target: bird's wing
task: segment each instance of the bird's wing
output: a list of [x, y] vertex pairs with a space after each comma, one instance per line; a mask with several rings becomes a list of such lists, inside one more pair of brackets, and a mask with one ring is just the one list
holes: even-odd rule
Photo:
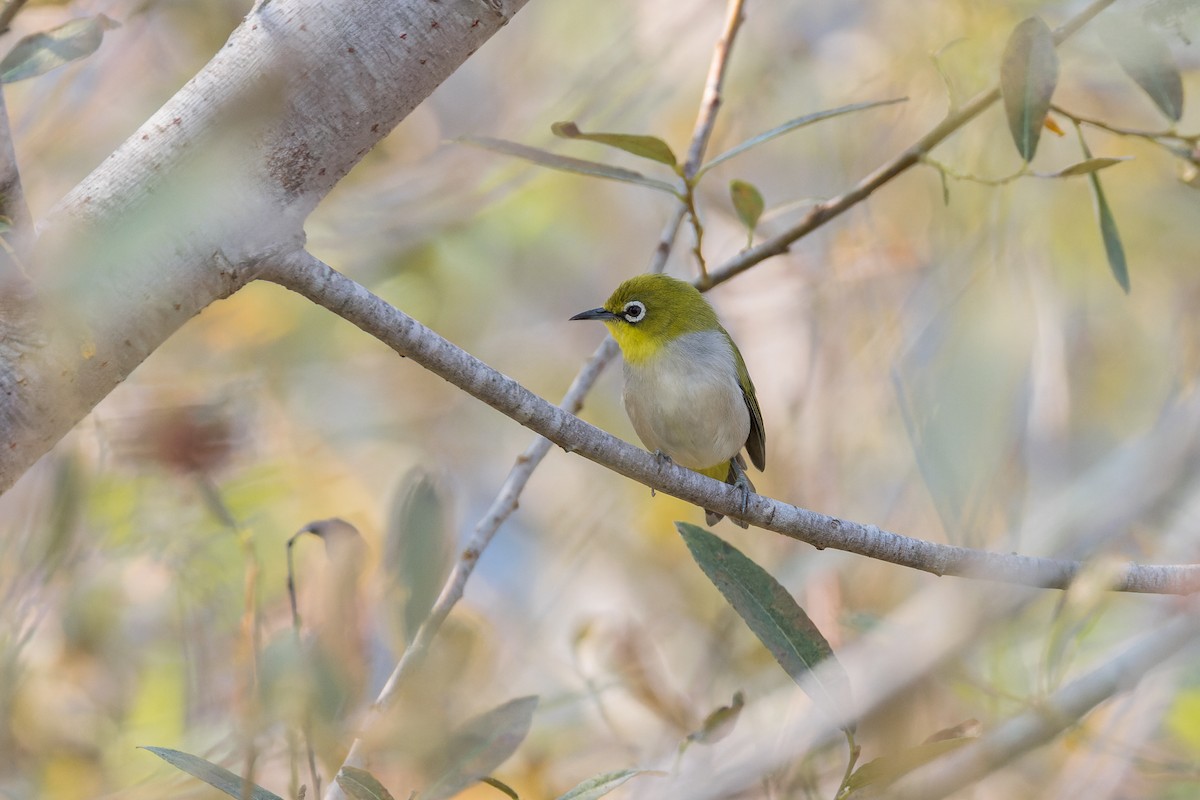
[[745, 446], [752, 462], [757, 469], [761, 471], [765, 469], [765, 432], [762, 415], [756, 397], [755, 389], [744, 360], [731, 337], [729, 339], [735, 359], [742, 393], [750, 415], [750, 430]]

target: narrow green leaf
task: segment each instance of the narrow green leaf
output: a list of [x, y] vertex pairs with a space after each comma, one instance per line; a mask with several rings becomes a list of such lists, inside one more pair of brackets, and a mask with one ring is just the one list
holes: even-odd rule
[[439, 778], [420, 796], [422, 800], [445, 800], [486, 777], [512, 755], [528, 734], [538, 701], [535, 695], [515, 699], [468, 721], [452, 738], [446, 750], [445, 765]]
[[660, 771], [640, 769], [625, 769], [597, 775], [580, 783], [564, 794], [560, 796], [555, 800], [595, 800], [609, 793], [637, 775], [646, 774], [661, 776], [668, 774]]
[[1042, 177], [1069, 177], [1093, 173], [1120, 163], [1132, 160], [1132, 157], [1096, 157], [1086, 159], [1064, 168], [1056, 172], [1047, 174]]
[[389, 791], [368, 771], [350, 766], [342, 766], [335, 778], [338, 784], [351, 800], [394, 800]]
[[1011, 134], [1018, 151], [1026, 163], [1033, 159], [1057, 82], [1058, 72], [1058, 60], [1051, 31], [1041, 19], [1032, 16], [1018, 24], [1009, 38], [1001, 63], [1001, 89]]
[[491, 786], [509, 797], [513, 800], [521, 800], [516, 791], [503, 782], [491, 777], [483, 777], [480, 782]]
[[1131, 290], [1128, 267], [1124, 250], [1114, 218], [1097, 175], [1089, 174], [1097, 214], [1107, 259], [1114, 277], [1127, 295]]
[[397, 621], [405, 641], [411, 643], [419, 626], [429, 614], [452, 567], [454, 555], [454, 542], [444, 490], [432, 476], [420, 469], [415, 469], [406, 474], [397, 488], [388, 519], [383, 560], [383, 566], [389, 598], [388, 608], [400, 611], [403, 619]]
[[[147, 746], [141, 748], [153, 753], [177, 768], [205, 782], [232, 797], [241, 799], [243, 795], [244, 782], [242, 778], [226, 769], [197, 756], [171, 749], [158, 747]], [[279, 796], [253, 783], [250, 800], [283, 800]]]
[[1155, 104], [1171, 121], [1177, 122], [1181, 119], [1184, 97], [1181, 76], [1175, 60], [1165, 40], [1153, 30], [1144, 26], [1134, 16], [1124, 15], [1101, 29], [1102, 39], [1125, 73], [1136, 82]]
[[590, 141], [619, 149], [628, 153], [673, 167], [677, 166], [677, 160], [669, 145], [658, 137], [643, 135], [611, 133], [583, 133], [573, 121], [552, 123], [551, 129], [554, 135], [564, 138]]
[[[828, 642], [807, 615], [786, 590], [768, 573], [734, 547], [715, 535], [692, 524], [676, 522], [676, 526], [699, 566], [788, 674], [806, 691], [818, 690], [813, 700], [844, 712], [850, 704], [849, 680], [838, 665]], [[838, 668], [825, 672], [819, 679], [813, 669], [826, 660]]]
[[119, 23], [100, 13], [95, 16], [73, 20], [44, 32], [35, 33], [21, 39], [0, 61], [0, 83], [9, 83], [38, 76], [55, 68], [90, 55], [98, 49], [106, 30], [120, 27]]
[[[1094, 171], [1088, 175], [1107, 260], [1114, 277], [1125, 293], [1129, 293], [1131, 288], [1127, 262], [1122, 242], [1115, 221], [1098, 176]], [[1086, 159], [1092, 159], [1092, 155], [1082, 134], [1077, 128], [1080, 144]]]
[[747, 229], [748, 237], [748, 244], [752, 243], [757, 224], [764, 210], [764, 201], [758, 189], [750, 183], [739, 180], [733, 180], [730, 184], [730, 192], [732, 203], [739, 218]]
[[562, 156], [543, 150], [512, 142], [486, 137], [463, 136], [455, 141], [476, 146], [496, 152], [524, 159], [542, 166], [566, 172], [620, 181], [666, 192], [678, 197], [679, 193], [675, 187], [663, 181], [647, 177], [635, 171], [591, 161]]
[[886, 787], [905, 775], [945, 754], [953, 751], [974, 740], [974, 737], [940, 739], [926, 742], [891, 755], [882, 756], [861, 765], [851, 776], [846, 784], [846, 794], [872, 785]]
[[713, 167], [764, 143], [787, 133], [817, 122], [860, 111], [907, 101], [907, 98], [895, 98], [890, 100], [862, 102], [822, 111], [816, 112], [793, 119], [751, 138], [720, 154], [705, 164], [698, 172], [697, 177]]

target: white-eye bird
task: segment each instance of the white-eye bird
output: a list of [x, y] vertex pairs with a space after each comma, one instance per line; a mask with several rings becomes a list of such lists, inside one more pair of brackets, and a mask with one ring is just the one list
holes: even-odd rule
[[[763, 421], [752, 382], [742, 356], [709, 303], [692, 284], [661, 274], [645, 274], [625, 280], [603, 306], [572, 316], [572, 320], [602, 320], [621, 349], [624, 360], [624, 404], [634, 429], [646, 448], [685, 467], [741, 488], [744, 510], [753, 486], [745, 474], [741, 452], [744, 447], [756, 469], [765, 468], [765, 441]], [[714, 525], [723, 515], [706, 510], [707, 524]]]

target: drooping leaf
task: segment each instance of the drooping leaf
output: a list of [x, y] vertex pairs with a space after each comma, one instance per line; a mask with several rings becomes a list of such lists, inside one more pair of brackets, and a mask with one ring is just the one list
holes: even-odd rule
[[90, 55], [99, 48], [105, 31], [119, 27], [119, 23], [102, 14], [73, 20], [49, 30], [32, 34], [21, 39], [0, 61], [0, 83], [9, 83], [38, 76], [55, 68]]
[[[811, 693], [816, 690], [813, 699], [835, 711], [846, 712], [851, 702], [848, 679], [837, 663], [829, 643], [794, 599], [773, 577], [742, 553], [719, 537], [694, 525], [676, 521], [676, 526], [699, 566], [783, 668], [802, 688]], [[812, 670], [826, 661], [835, 668], [816, 673]]]
[[1101, 184], [1097, 175], [1089, 174], [1097, 214], [1107, 259], [1114, 277], [1125, 293], [1129, 293], [1131, 289], [1126, 258], [1122, 242], [1110, 207], [1107, 201]]
[[395, 800], [390, 792], [368, 771], [350, 766], [343, 766], [336, 775], [335, 779], [347, 796], [353, 800]]
[[703, 744], [710, 744], [715, 743], [726, 737], [732, 730], [744, 706], [744, 694], [739, 690], [734, 695], [730, 704], [719, 708], [707, 715], [700, 728], [688, 735], [687, 741]]
[[657, 137], [645, 135], [610, 133], [583, 133], [573, 121], [554, 122], [550, 128], [554, 134], [562, 138], [585, 140], [616, 148], [634, 155], [673, 167], [677, 166], [677, 159], [670, 147], [665, 141]]
[[1046, 177], [1070, 177], [1093, 173], [1120, 163], [1132, 160], [1132, 157], [1098, 157], [1096, 158], [1088, 158], [1045, 176]]
[[494, 788], [506, 795], [513, 800], [520, 800], [519, 796], [516, 791], [506, 784], [499, 780], [491, 777], [483, 777], [481, 782]]
[[908, 98], [896, 98], [887, 100], [857, 103], [805, 115], [788, 121], [776, 127], [755, 136], [718, 155], [702, 166], [698, 173], [697, 177], [717, 165], [768, 141], [790, 132], [814, 123], [839, 116], [868, 109], [905, 102]]
[[659, 771], [639, 769], [626, 769], [597, 775], [580, 783], [564, 794], [560, 796], [555, 800], [596, 800], [616, 789], [630, 779], [641, 774], [646, 774], [662, 776], [668, 774]]
[[[1094, 171], [1088, 175], [1107, 260], [1114, 277], [1125, 293], [1129, 293], [1131, 288], [1127, 262], [1122, 242], [1115, 221], [1098, 176]], [[1092, 159], [1092, 154], [1081, 132], [1079, 132], [1079, 138], [1085, 159]]]
[[420, 795], [421, 800], [445, 800], [484, 778], [510, 757], [528, 734], [538, 699], [535, 695], [515, 699], [468, 721], [455, 733], [446, 749], [445, 764], [440, 775], [432, 785]]
[[[147, 746], [142, 748], [153, 753], [177, 768], [203, 781], [234, 798], [243, 798], [244, 782], [242, 778], [226, 769], [197, 756], [171, 749], [158, 747]], [[250, 800], [283, 800], [279, 796], [257, 785], [251, 784]]]
[[846, 784], [847, 794], [874, 785], [882, 788], [891, 784], [910, 772], [972, 741], [977, 737], [959, 737], [934, 739], [891, 755], [885, 755], [863, 764], [852, 774]]
[[432, 476], [417, 468], [405, 475], [396, 491], [388, 521], [383, 563], [390, 598], [389, 607], [400, 610], [403, 619], [397, 622], [406, 641], [411, 643], [419, 626], [429, 614], [451, 569], [454, 555], [453, 538], [444, 490]]
[[1033, 159], [1057, 82], [1058, 72], [1058, 60], [1051, 31], [1041, 19], [1032, 16], [1018, 24], [1010, 36], [1002, 58], [1000, 86], [1011, 134], [1018, 151], [1026, 163]]
[[666, 192], [675, 196], [679, 196], [677, 189], [669, 183], [645, 176], [638, 172], [597, 162], [562, 156], [543, 150], [516, 143], [489, 137], [464, 136], [455, 141], [476, 146], [496, 152], [520, 158], [556, 170], [629, 183]]
[[735, 180], [730, 183], [730, 192], [732, 203], [739, 218], [747, 229], [748, 235], [748, 244], [752, 242], [755, 229], [764, 209], [764, 201], [758, 189], [750, 183], [739, 180]]
[[1122, 15], [1117, 23], [1102, 26], [1101, 33], [1104, 43], [1125, 73], [1131, 77], [1170, 120], [1178, 122], [1182, 115], [1184, 97], [1181, 76], [1177, 64], [1166, 42], [1158, 33], [1143, 25], [1134, 16]]

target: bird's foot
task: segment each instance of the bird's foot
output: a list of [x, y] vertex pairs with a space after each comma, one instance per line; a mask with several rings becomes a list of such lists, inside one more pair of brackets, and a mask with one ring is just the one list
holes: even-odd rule
[[[740, 511], [743, 517], [747, 513], [750, 494], [754, 492], [754, 486], [746, 474], [744, 468], [739, 464], [737, 458], [731, 463], [735, 479], [733, 483], [734, 488], [740, 492], [741, 496]], [[748, 524], [740, 520], [732, 520], [737, 524], [744, 528], [748, 527]]]
[[[656, 449], [652, 454], [658, 463], [660, 469], [664, 466], [674, 463], [670, 456], [668, 455], [660, 449]], [[653, 498], [656, 494], [655, 489], [651, 488], [651, 494]]]

